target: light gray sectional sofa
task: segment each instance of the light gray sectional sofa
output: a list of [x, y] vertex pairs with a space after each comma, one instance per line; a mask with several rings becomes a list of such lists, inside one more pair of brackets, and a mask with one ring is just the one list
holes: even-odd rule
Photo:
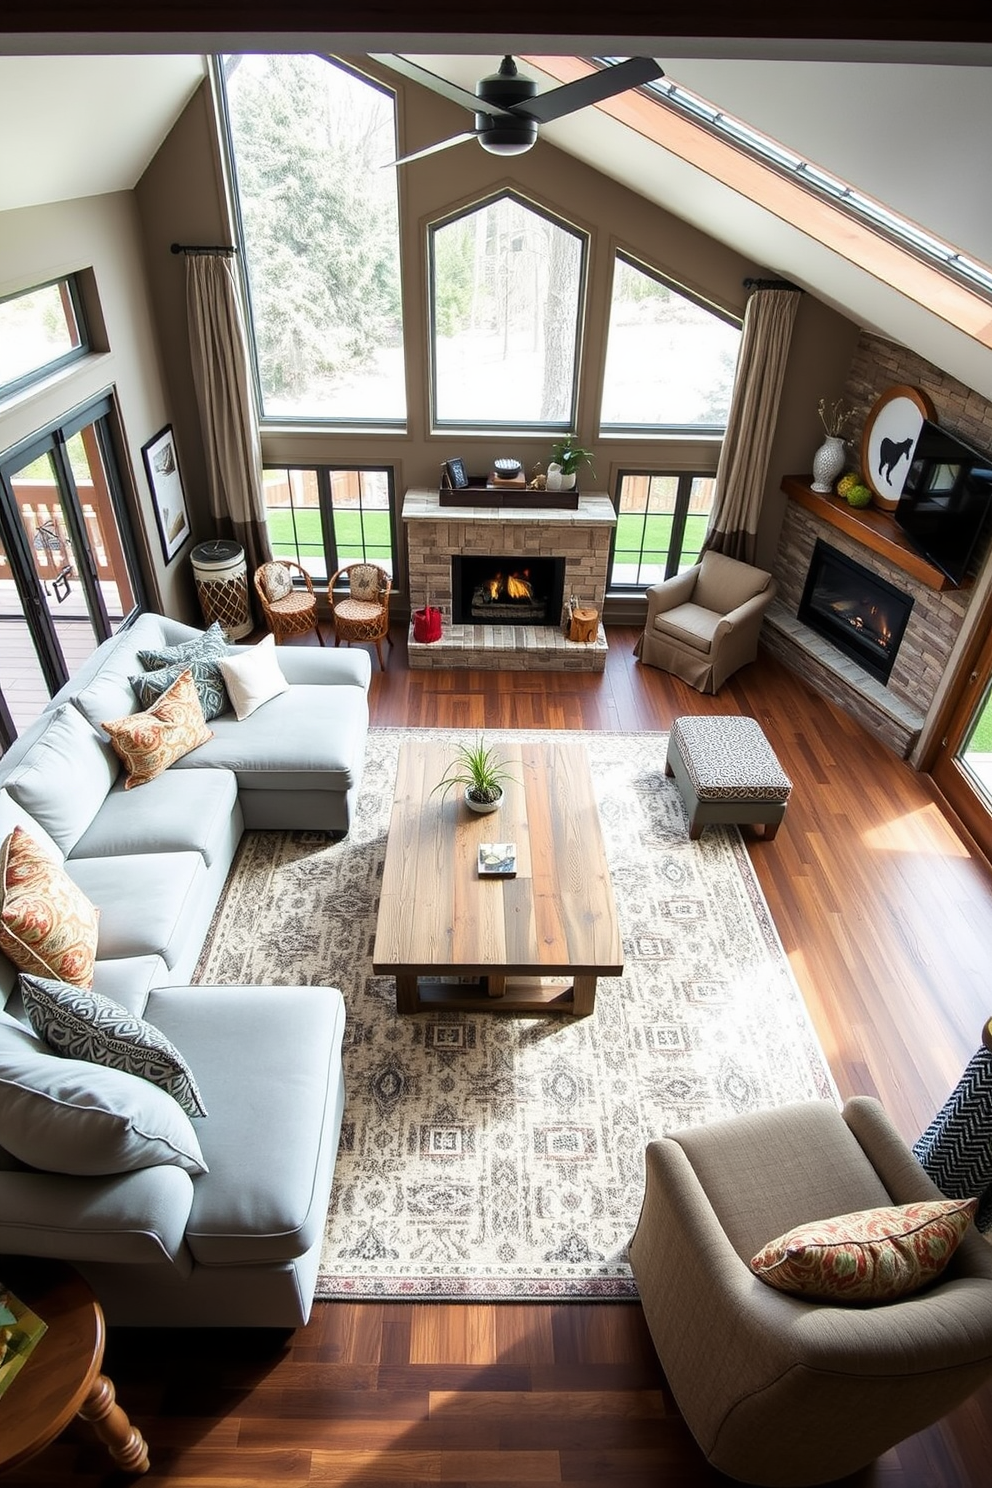
[[310, 1310], [343, 1110], [341, 1063], [344, 1010], [340, 991], [324, 987], [233, 988], [188, 986], [244, 827], [347, 831], [361, 777], [368, 721], [369, 658], [365, 652], [279, 646], [276, 654], [289, 688], [240, 722], [231, 711], [208, 721], [215, 736], [148, 783], [126, 791], [119, 761], [98, 724], [140, 710], [128, 678], [142, 670], [137, 652], [191, 641], [204, 633], [150, 613], [103, 645], [0, 761], [0, 845], [19, 824], [100, 910], [93, 989], [158, 1027], [189, 1061], [209, 1114], [192, 1122], [167, 1093], [137, 1076], [53, 1053], [29, 1028], [19, 996], [17, 968], [0, 952], [0, 1251], [69, 1259], [92, 1282], [110, 1322], [147, 1325], [297, 1326]]

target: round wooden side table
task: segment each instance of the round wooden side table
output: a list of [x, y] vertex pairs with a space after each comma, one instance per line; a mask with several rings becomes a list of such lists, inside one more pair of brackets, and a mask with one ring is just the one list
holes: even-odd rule
[[78, 1273], [62, 1262], [35, 1259], [0, 1257], [0, 1281], [47, 1323], [47, 1330], [0, 1400], [0, 1474], [20, 1464], [48, 1446], [77, 1414], [91, 1425], [118, 1468], [135, 1475], [147, 1472], [149, 1463], [146, 1443], [115, 1399], [114, 1385], [101, 1371], [106, 1339], [104, 1315], [88, 1285]]

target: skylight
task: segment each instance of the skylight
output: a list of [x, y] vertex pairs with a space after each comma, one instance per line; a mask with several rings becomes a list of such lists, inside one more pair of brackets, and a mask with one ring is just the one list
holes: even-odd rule
[[[644, 86], [643, 91], [655, 96], [660, 103], [693, 120], [794, 181], [813, 194], [832, 203], [923, 260], [939, 265], [945, 272], [987, 298], [992, 300], [992, 269], [958, 251], [954, 247], [820, 167], [670, 79], [666, 77]], [[596, 58], [597, 63], [615, 64], [623, 58]]]

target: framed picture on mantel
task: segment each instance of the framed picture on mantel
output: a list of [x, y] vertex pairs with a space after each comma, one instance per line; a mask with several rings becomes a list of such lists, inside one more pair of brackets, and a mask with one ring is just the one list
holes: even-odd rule
[[897, 507], [911, 463], [916, 443], [925, 420], [936, 421], [935, 409], [927, 394], [920, 389], [905, 385], [893, 385], [877, 399], [868, 416], [862, 438], [861, 462], [863, 478], [872, 491], [877, 505], [888, 511]]

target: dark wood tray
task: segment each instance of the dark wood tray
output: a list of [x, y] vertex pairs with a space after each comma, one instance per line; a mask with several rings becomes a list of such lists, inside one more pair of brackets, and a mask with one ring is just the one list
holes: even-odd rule
[[439, 490], [439, 505], [444, 506], [483, 506], [499, 508], [577, 510], [579, 505], [579, 490], [551, 492], [523, 488], [510, 485], [493, 486], [488, 483], [487, 477], [470, 477], [468, 486], [456, 488], [441, 486]]

